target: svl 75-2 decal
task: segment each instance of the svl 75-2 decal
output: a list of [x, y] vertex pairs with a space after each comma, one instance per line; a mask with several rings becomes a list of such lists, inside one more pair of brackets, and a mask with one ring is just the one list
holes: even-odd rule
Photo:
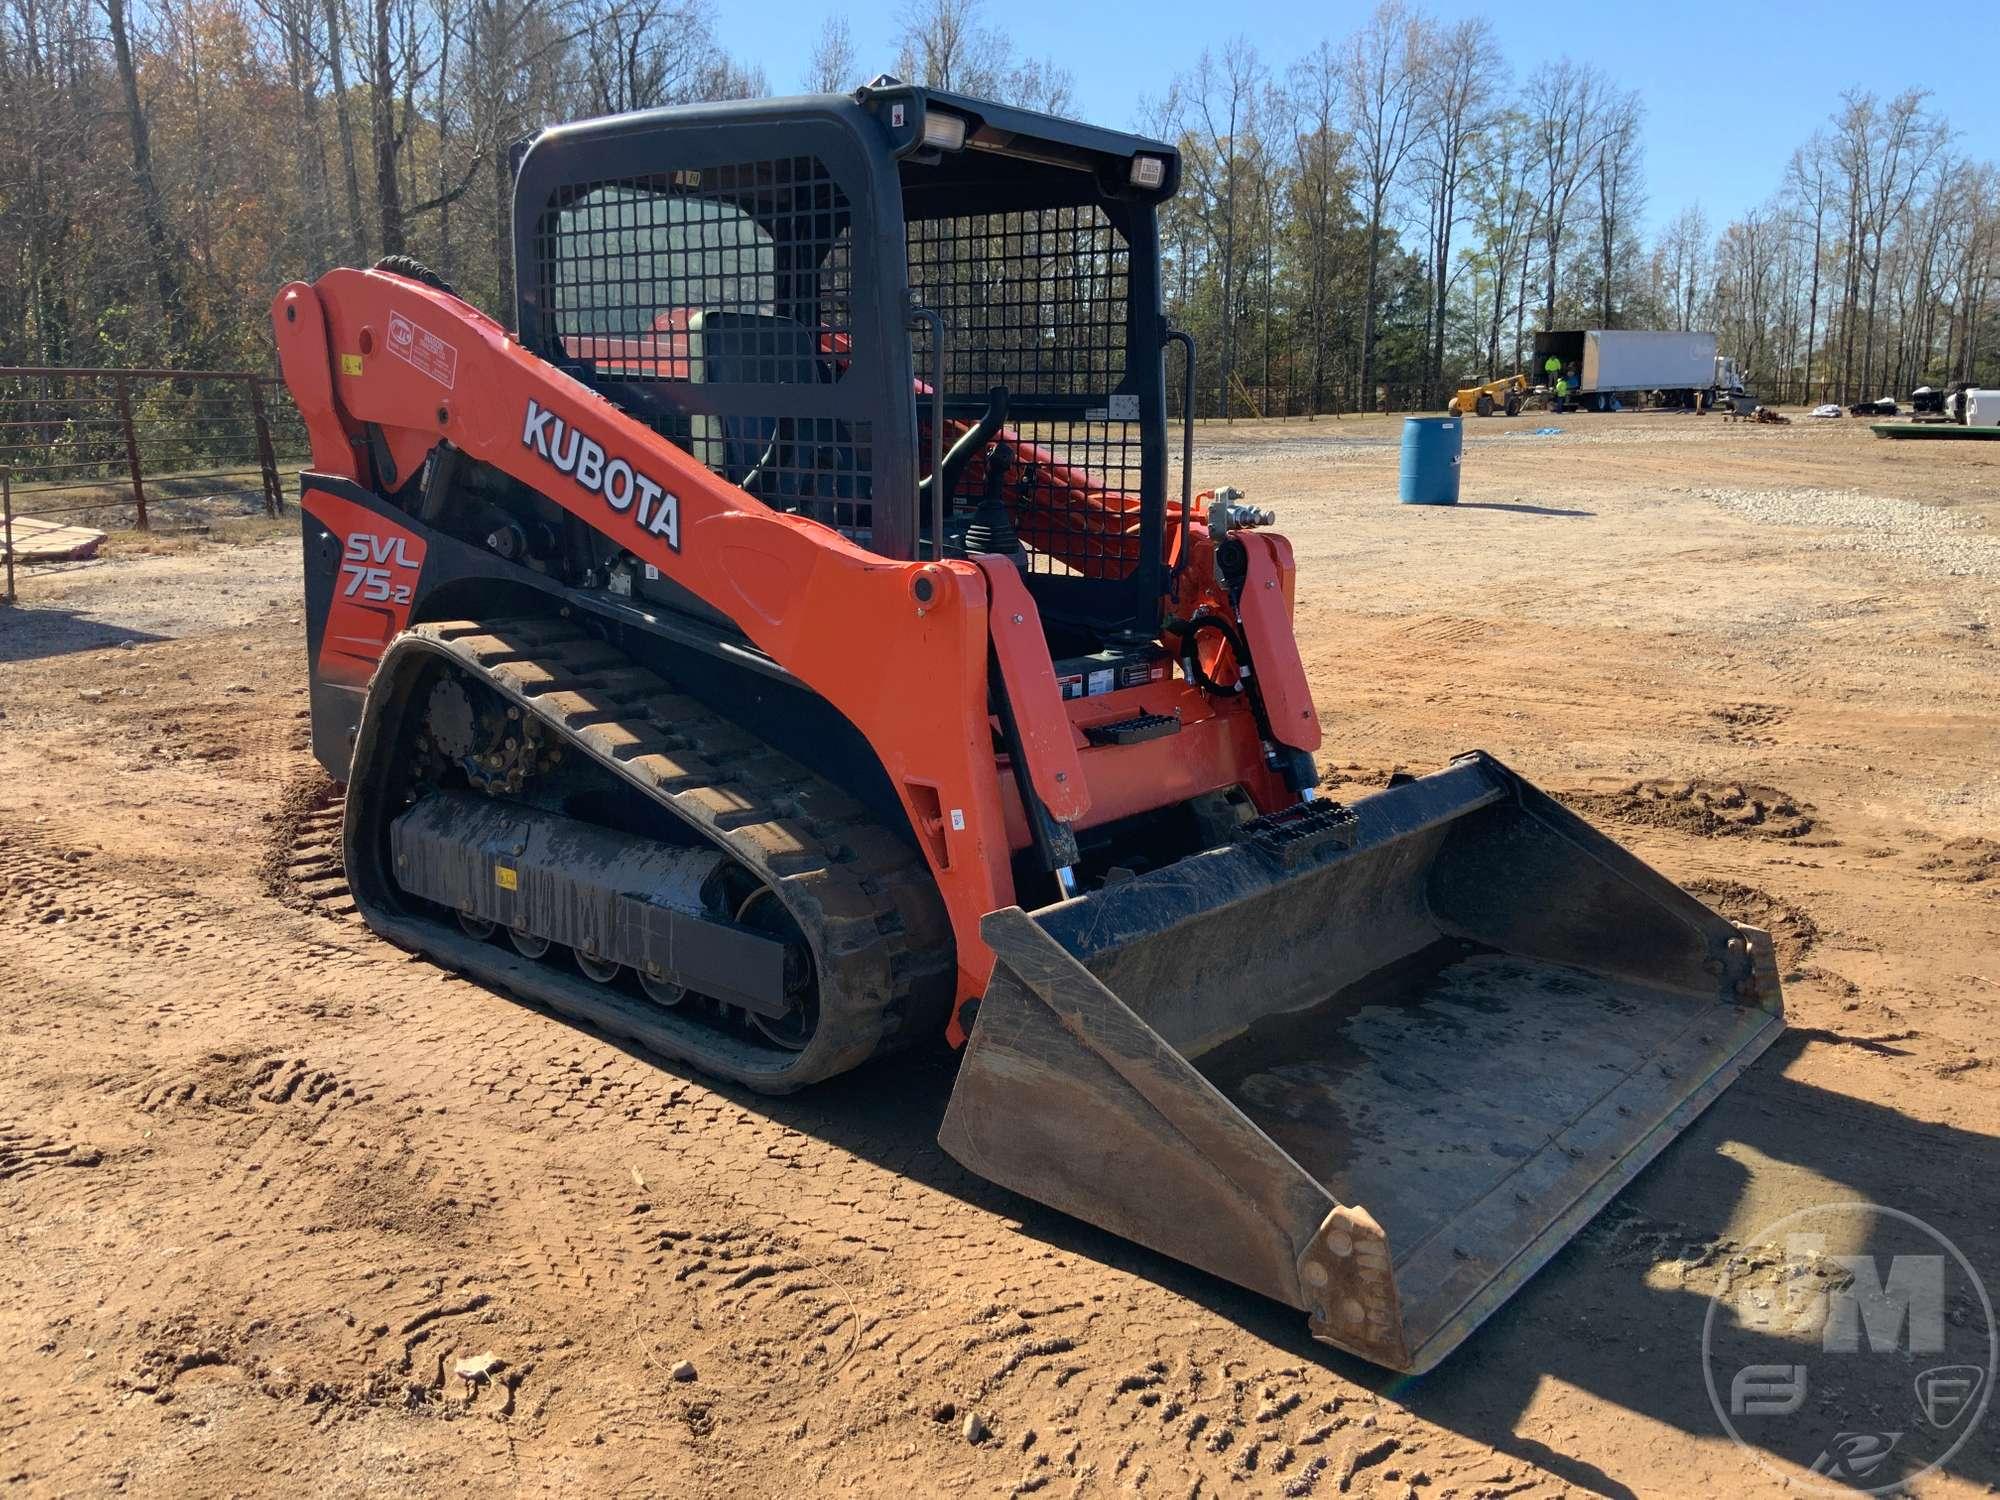
[[421, 542], [417, 543], [417, 556], [414, 560], [409, 553], [410, 536], [405, 532], [392, 535], [357, 531], [345, 537], [339, 594], [344, 598], [357, 598], [369, 603], [391, 603], [407, 607], [411, 601], [423, 551]]
[[353, 686], [365, 686], [388, 642], [407, 625], [426, 553], [426, 543], [412, 531], [352, 501], [308, 487], [301, 504], [340, 543], [340, 562], [314, 665], [322, 680]]

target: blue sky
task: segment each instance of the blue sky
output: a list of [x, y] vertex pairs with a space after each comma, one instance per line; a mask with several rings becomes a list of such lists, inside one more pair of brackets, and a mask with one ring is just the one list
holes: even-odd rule
[[[1980, 1], [1916, 0], [1907, 6], [1855, 0], [1799, 0], [1783, 6], [1748, 0], [1703, 5], [1604, 3], [1478, 5], [1465, 0], [1435, 0], [1427, 8], [1442, 19], [1489, 15], [1517, 76], [1558, 54], [1598, 63], [1619, 83], [1640, 90], [1648, 109], [1648, 227], [1656, 227], [1696, 200], [1716, 227], [1775, 191], [1790, 153], [1835, 106], [1842, 89], [1856, 85], [1887, 96], [1913, 84], [1928, 87], [1960, 136], [1960, 150], [2000, 156], [2000, 15]], [[1064, 0], [985, 0], [985, 25], [1007, 24], [1020, 54], [1057, 55], [1075, 74], [1081, 113], [1099, 124], [1129, 126], [1140, 96], [1156, 93], [1202, 49], [1240, 32], [1280, 69], [1324, 36], [1351, 32], [1368, 9], [1358, 3], [1311, 6], [1262, 0], [1153, 0], [1144, 7]], [[901, 0], [833, 7], [820, 0], [718, 0], [719, 37], [734, 56], [762, 64], [777, 92], [795, 90], [813, 39], [830, 8], [846, 15], [865, 73], [892, 67]]]

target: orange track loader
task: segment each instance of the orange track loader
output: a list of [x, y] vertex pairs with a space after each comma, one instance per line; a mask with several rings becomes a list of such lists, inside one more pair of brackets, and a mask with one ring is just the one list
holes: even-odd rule
[[1157, 215], [1181, 169], [1167, 145], [882, 79], [852, 95], [690, 106], [547, 131], [516, 162], [514, 334], [404, 259], [283, 287], [272, 308], [278, 349], [313, 448], [302, 483], [314, 752], [347, 788], [343, 853], [358, 906], [376, 932], [451, 968], [749, 1088], [783, 1092], [842, 1071], [939, 1034], [964, 1052], [940, 1140], [975, 1172], [1307, 1311], [1319, 1337], [1397, 1369], [1423, 1370], [1457, 1344], [1768, 1044], [1783, 1025], [1769, 941], [1720, 918], [1483, 754], [1345, 805], [1315, 795], [1320, 724], [1292, 633], [1292, 549], [1233, 493], [1191, 494], [1189, 425], [1173, 482], [1166, 378], [1177, 345], [1189, 412], [1194, 344], [1165, 325]]

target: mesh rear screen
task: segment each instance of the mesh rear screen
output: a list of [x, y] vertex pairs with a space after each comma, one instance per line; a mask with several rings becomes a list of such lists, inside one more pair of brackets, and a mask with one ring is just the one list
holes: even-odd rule
[[[854, 272], [849, 198], [817, 157], [797, 156], [578, 185], [564, 189], [544, 215], [537, 249], [542, 303], [559, 358], [721, 476], [776, 508], [806, 514], [865, 539], [871, 524], [873, 454], [870, 422], [827, 416], [810, 388], [838, 385], [854, 360]], [[675, 387], [710, 387], [678, 397]]]

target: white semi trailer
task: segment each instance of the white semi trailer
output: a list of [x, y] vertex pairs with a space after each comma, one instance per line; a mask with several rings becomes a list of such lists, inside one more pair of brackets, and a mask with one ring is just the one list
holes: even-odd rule
[[1966, 388], [1964, 394], [1962, 413], [1959, 418], [1962, 425], [1977, 427], [2000, 427], [2000, 390]]
[[1655, 398], [1662, 404], [1675, 407], [1712, 406], [1719, 399], [1744, 396], [1743, 380], [1733, 358], [1718, 355], [1715, 333], [1641, 330], [1584, 330], [1537, 333], [1535, 337], [1534, 370], [1539, 383], [1553, 387], [1555, 376], [1547, 371], [1547, 361], [1553, 356], [1571, 385], [1571, 399], [1583, 407], [1602, 410], [1615, 403], [1630, 406]]

